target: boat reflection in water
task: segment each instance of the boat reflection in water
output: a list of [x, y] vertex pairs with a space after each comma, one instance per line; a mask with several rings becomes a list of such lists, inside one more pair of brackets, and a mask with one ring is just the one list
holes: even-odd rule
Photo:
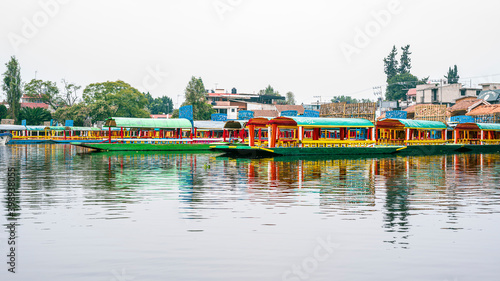
[[248, 217], [248, 210], [258, 206], [285, 214], [292, 213], [295, 207], [306, 208], [300, 211], [326, 218], [340, 216], [344, 220], [374, 219], [390, 237], [385, 236], [384, 241], [406, 248], [410, 240], [410, 229], [416, 225], [415, 220], [421, 220], [430, 214], [444, 215], [444, 229], [459, 231], [460, 212], [483, 214], [495, 212], [495, 202], [485, 203], [499, 198], [498, 189], [500, 154], [467, 154], [403, 157], [334, 159], [330, 158], [308, 158], [304, 159], [284, 157], [256, 159], [234, 159], [217, 157], [212, 154], [184, 154], [164, 152], [107, 152], [87, 154], [75, 146], [42, 145], [38, 146], [13, 146], [3, 149], [14, 155], [23, 178], [20, 185], [25, 193], [20, 204], [34, 209], [60, 203], [71, 205], [73, 201], [80, 201], [85, 206], [96, 206], [86, 214], [97, 219], [120, 219], [130, 217], [133, 205], [142, 203], [146, 200], [176, 200], [180, 219], [190, 220], [209, 219], [220, 216], [224, 213], [244, 213]]

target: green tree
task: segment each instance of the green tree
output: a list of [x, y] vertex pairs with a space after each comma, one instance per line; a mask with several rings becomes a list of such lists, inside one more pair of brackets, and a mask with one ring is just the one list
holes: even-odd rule
[[90, 109], [83, 103], [78, 103], [71, 106], [58, 108], [53, 115], [53, 118], [59, 122], [64, 124], [65, 120], [73, 120], [75, 126], [83, 126], [84, 122], [90, 115]]
[[20, 68], [19, 64], [16, 58], [13, 55], [10, 60], [6, 65], [7, 69], [5, 73], [3, 73], [3, 82], [2, 89], [6, 93], [7, 99], [7, 103], [9, 104], [8, 115], [17, 122], [20, 109], [20, 101], [22, 93], [21, 85]]
[[352, 96], [347, 96], [342, 95], [338, 96], [334, 96], [331, 101], [334, 103], [338, 103], [345, 102], [348, 104], [354, 103], [358, 103], [359, 101], [355, 98], [350, 97]]
[[172, 118], [179, 118], [179, 109], [174, 109], [172, 113]]
[[398, 74], [398, 62], [396, 59], [397, 54], [397, 50], [395, 46], [394, 45], [391, 51], [387, 57], [383, 59], [384, 63], [384, 71], [387, 77], [386, 81], [388, 82], [391, 79]]
[[116, 110], [116, 106], [113, 106], [103, 100], [98, 100], [88, 106], [89, 114], [90, 119], [91, 118], [92, 122], [103, 121], [110, 117], [115, 116]]
[[167, 96], [157, 97], [159, 98], [154, 98], [148, 93], [145, 95], [149, 102], [148, 107], [149, 111], [153, 114], [168, 114], [172, 113], [173, 109], [173, 102], [171, 98]]
[[32, 79], [30, 82], [24, 85], [24, 91], [27, 96], [32, 97], [39, 98], [45, 103], [52, 107], [52, 108], [56, 109], [64, 105], [64, 101], [62, 99], [59, 94], [59, 90], [55, 82]]
[[29, 125], [43, 125], [44, 120], [45, 121], [50, 121], [52, 118], [51, 113], [47, 110], [43, 108], [36, 108], [24, 107], [20, 109], [19, 119], [22, 120], [26, 120], [26, 124]]
[[447, 75], [443, 76], [447, 79], [449, 85], [450, 84], [457, 84], [459, 80], [460, 76], [458, 74], [457, 65], [454, 65], [454, 66], [453, 70], [450, 66]]
[[286, 95], [286, 104], [291, 105], [295, 105], [296, 101], [295, 102], [295, 97], [293, 92], [287, 92]]
[[185, 90], [185, 101], [181, 106], [189, 105], [193, 105], [193, 116], [194, 120], [210, 120], [211, 114], [215, 112], [211, 105], [207, 103], [206, 95], [206, 91], [203, 82], [201, 78], [197, 78], [193, 76], [189, 82]]
[[266, 95], [277, 96], [281, 96], [278, 91], [275, 91], [271, 85], [269, 85], [264, 89], [259, 91], [259, 95]]
[[[150, 114], [146, 107], [148, 103], [148, 100], [145, 95], [125, 82], [119, 80], [115, 82], [106, 81], [108, 82], [89, 84], [83, 91], [83, 99], [86, 105], [93, 109], [92, 105], [99, 104], [98, 108], [103, 112], [110, 111], [111, 115], [106, 117], [116, 116], [114, 117], [131, 117], [146, 118], [150, 116]], [[92, 120], [96, 120], [97, 116], [92, 116]], [[103, 104], [106, 103], [107, 107]]]
[[406, 94], [409, 88], [415, 88], [417, 84], [420, 84], [419, 79], [415, 76], [409, 73], [404, 73], [402, 74], [398, 74], [389, 80], [386, 92], [386, 100], [406, 100]]
[[8, 110], [6, 106], [2, 104], [0, 104], [0, 120], [6, 118], [8, 113]]
[[411, 65], [411, 60], [410, 55], [413, 54], [409, 51], [410, 45], [405, 45], [407, 46], [401, 47], [402, 53], [400, 59], [399, 69], [398, 70], [399, 74], [401, 74], [410, 73]]

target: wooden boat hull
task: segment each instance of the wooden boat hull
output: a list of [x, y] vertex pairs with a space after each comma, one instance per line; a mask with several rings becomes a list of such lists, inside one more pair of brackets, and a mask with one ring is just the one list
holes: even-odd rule
[[405, 156], [413, 156], [411, 155], [419, 156], [426, 155], [449, 154], [466, 152], [477, 153], [495, 153], [500, 152], [500, 145], [486, 145], [452, 144], [447, 144], [443, 145], [409, 145], [406, 149], [399, 152], [398, 155]]
[[49, 144], [53, 143], [52, 140], [48, 139], [36, 139], [38, 140], [30, 139], [13, 139], [7, 144], [12, 145], [20, 145], [43, 144]]
[[238, 157], [255, 158], [262, 157], [285, 156], [321, 156], [328, 155], [332, 156], [337, 155], [368, 155], [391, 154], [407, 148], [403, 146], [386, 146], [364, 147], [325, 147], [321, 148], [307, 147], [300, 148], [296, 147], [289, 148], [285, 147], [272, 148], [254, 147], [239, 145], [241, 146], [223, 145], [212, 145], [211, 149], [215, 151], [223, 152], [231, 156]]
[[213, 144], [158, 144], [136, 143], [91, 143], [71, 142], [72, 145], [78, 146], [86, 148], [93, 149], [100, 151], [208, 151]]

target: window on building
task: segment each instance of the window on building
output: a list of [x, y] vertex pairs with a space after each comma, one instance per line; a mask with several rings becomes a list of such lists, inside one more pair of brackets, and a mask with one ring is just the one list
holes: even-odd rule
[[461, 96], [465, 96], [466, 94], [466, 90], [465, 89], [461, 89], [460, 92]]
[[235, 112], [235, 109], [233, 108], [232, 107], [231, 112]]
[[436, 89], [432, 89], [432, 102], [434, 102], [438, 101], [438, 90]]
[[476, 95], [479, 96], [481, 91], [482, 90], [476, 90]]
[[227, 109], [219, 109], [219, 113], [226, 114], [227, 114]]

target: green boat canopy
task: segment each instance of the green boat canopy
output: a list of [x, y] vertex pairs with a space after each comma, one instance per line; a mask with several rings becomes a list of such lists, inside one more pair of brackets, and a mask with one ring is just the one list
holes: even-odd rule
[[46, 129], [44, 128], [48, 128], [50, 127], [42, 126], [26, 126], [27, 130], [30, 131], [43, 131]]
[[477, 126], [482, 130], [500, 130], [500, 124], [496, 123], [477, 123]]
[[62, 131], [67, 131], [72, 130], [71, 127], [63, 126], [47, 126], [43, 129], [47, 130]]
[[374, 127], [373, 123], [366, 119], [350, 118], [329, 118], [307, 117], [278, 117], [269, 121], [269, 124], [275, 124], [285, 126], [297, 126], [323, 128], [333, 128], [348, 127], [355, 128], [370, 127]]
[[135, 118], [117, 117], [107, 118], [105, 125], [107, 127], [113, 127], [136, 128], [152, 128], [167, 129], [186, 128], [191, 129], [192, 125], [188, 119], [181, 118], [175, 119], [164, 119], [142, 118]]
[[471, 130], [489, 130], [500, 131], [500, 124], [496, 123], [461, 123], [456, 126], [456, 129]]
[[444, 123], [437, 121], [420, 120], [404, 119], [383, 119], [385, 120], [378, 121], [377, 124], [378, 127], [385, 127], [383, 128], [392, 127], [401, 127], [413, 129], [446, 129], [447, 127]]

